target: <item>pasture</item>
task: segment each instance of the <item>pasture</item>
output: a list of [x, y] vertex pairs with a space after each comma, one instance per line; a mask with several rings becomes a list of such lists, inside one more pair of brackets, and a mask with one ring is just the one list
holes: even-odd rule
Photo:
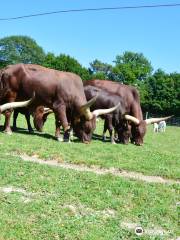
[[[101, 141], [102, 121], [98, 122], [92, 143], [87, 145], [81, 143], [75, 138], [72, 144], [54, 141], [54, 133], [55, 129], [53, 115], [50, 116], [44, 128], [44, 133], [29, 134], [26, 129], [26, 123], [22, 114], [18, 119], [19, 131], [10, 136], [0, 132], [0, 239], [37, 239], [65, 239], [69, 240], [80, 239], [87, 240], [114, 239], [177, 239], [180, 234], [178, 226], [178, 213], [180, 207], [179, 192], [179, 180], [180, 174], [179, 170], [180, 148], [180, 128], [168, 126], [165, 133], [154, 133], [151, 125], [148, 130], [143, 147], [138, 147], [131, 144], [127, 145], [105, 143]], [[135, 229], [139, 225], [145, 232], [140, 236], [135, 235]], [[1, 124], [5, 121], [2, 116]]]

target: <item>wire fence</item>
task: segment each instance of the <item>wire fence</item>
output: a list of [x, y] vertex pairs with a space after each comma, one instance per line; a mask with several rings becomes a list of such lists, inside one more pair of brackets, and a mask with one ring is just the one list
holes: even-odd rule
[[167, 125], [179, 126], [180, 128], [180, 117], [171, 117], [173, 118], [169, 119], [166, 121]]

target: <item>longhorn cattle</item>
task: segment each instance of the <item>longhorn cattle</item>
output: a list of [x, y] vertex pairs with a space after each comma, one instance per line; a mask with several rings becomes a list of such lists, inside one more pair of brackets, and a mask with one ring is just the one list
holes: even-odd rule
[[110, 92], [122, 98], [125, 107], [125, 111], [126, 113], [123, 118], [130, 122], [131, 122], [131, 142], [135, 143], [137, 145], [141, 145], [143, 144], [143, 140], [146, 132], [146, 128], [147, 124], [151, 124], [157, 122], [170, 118], [171, 116], [166, 117], [162, 118], [155, 118], [143, 120], [143, 116], [142, 111], [140, 104], [140, 100], [138, 90], [132, 86], [130, 86], [114, 82], [107, 80], [89, 80], [84, 83], [85, 87], [87, 85], [91, 85]]
[[[104, 140], [106, 139], [105, 134], [108, 129], [110, 135], [111, 141], [114, 145], [115, 142], [113, 134], [113, 128], [118, 134], [118, 136], [120, 136], [121, 128], [124, 120], [123, 119], [122, 115], [125, 114], [125, 106], [123, 105], [122, 98], [117, 95], [110, 93], [105, 90], [89, 85], [85, 85], [84, 88], [85, 93], [87, 100], [89, 100], [97, 95], [98, 95], [96, 102], [92, 105], [91, 109], [94, 110], [100, 108], [110, 108], [116, 105], [120, 102], [120, 106], [113, 112], [102, 116], [102, 117], [105, 121], [104, 122], [103, 141]], [[125, 144], [129, 142], [129, 135], [125, 136], [124, 137], [123, 139]]]
[[[8, 66], [1, 72], [0, 87], [0, 101], [11, 102], [17, 100], [24, 100], [31, 96], [34, 90], [36, 93], [35, 100], [33, 101], [32, 110], [37, 108], [39, 106], [44, 105], [52, 109], [55, 114], [56, 122], [56, 130], [55, 135], [58, 139], [60, 135], [60, 126], [63, 126], [67, 140], [69, 139], [69, 132], [70, 128], [67, 117], [67, 112], [71, 117], [71, 121], [75, 134], [85, 143], [90, 142], [93, 130], [95, 129], [96, 123], [96, 117], [99, 115], [108, 113], [114, 111], [118, 106], [109, 109], [97, 110], [91, 112], [89, 107], [95, 102], [95, 98], [87, 102], [85, 95], [81, 78], [77, 75], [72, 73], [59, 71], [32, 64], [17, 64]], [[10, 132], [10, 121], [11, 111], [6, 116], [5, 129]], [[42, 114], [40, 118], [35, 111], [34, 116], [37, 124], [36, 128], [41, 127], [42, 119]], [[40, 123], [37, 122], [41, 119]]]

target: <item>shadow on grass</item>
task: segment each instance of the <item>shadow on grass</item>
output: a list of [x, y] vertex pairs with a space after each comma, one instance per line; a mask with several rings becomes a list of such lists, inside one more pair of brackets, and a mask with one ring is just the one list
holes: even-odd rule
[[[102, 135], [101, 135], [94, 133], [93, 132], [92, 139], [93, 140], [94, 140], [102, 142], [110, 142], [110, 137], [107, 137], [105, 141], [102, 139]], [[75, 135], [76, 138], [72, 141], [76, 143], [77, 142], [81, 142]]]
[[103, 142], [110, 142], [110, 137], [106, 137], [106, 140], [103, 140], [102, 135], [101, 135], [94, 133], [93, 134], [92, 139], [95, 140], [97, 140]]
[[[27, 135], [32, 135], [41, 137], [54, 140], [57, 141], [56, 137], [48, 133], [43, 132], [39, 132], [35, 130], [33, 132], [29, 132], [27, 128], [23, 128], [17, 127], [16, 131], [15, 129], [14, 131], [12, 127], [12, 131], [15, 133]], [[94, 133], [93, 132], [92, 139], [93, 140], [104, 142], [110, 142], [110, 137], [106, 137], [106, 140], [104, 140], [102, 139], [102, 135], [101, 135]], [[75, 143], [79, 143], [81, 142], [75, 135], [74, 138], [72, 142]], [[4, 130], [4, 126], [0, 126], [0, 132], [3, 132]], [[61, 134], [63, 137], [63, 133], [61, 130]]]
[[[53, 136], [50, 134], [42, 132], [32, 131], [34, 132], [29, 132], [28, 129], [23, 128], [19, 128], [19, 127], [15, 130], [14, 131], [12, 127], [12, 131], [15, 133], [27, 135], [32, 135], [41, 137], [49, 139], [58, 140], [54, 137], [56, 136]], [[4, 127], [2, 126], [0, 126], [0, 132], [3, 132], [4, 131]]]
[[20, 128], [18, 128], [15, 132], [22, 134], [28, 135], [32, 135], [42, 137], [47, 139], [58, 140], [55, 138], [56, 137], [48, 133], [42, 132], [33, 131], [35, 132], [29, 132], [28, 130]]

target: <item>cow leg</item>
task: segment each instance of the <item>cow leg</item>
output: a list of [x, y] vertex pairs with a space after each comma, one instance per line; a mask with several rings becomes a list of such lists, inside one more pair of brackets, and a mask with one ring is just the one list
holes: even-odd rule
[[18, 114], [19, 113], [18, 110], [15, 109], [13, 115], [13, 130], [16, 131], [17, 129], [17, 125], [16, 125]]
[[[4, 132], [8, 134], [12, 134], [12, 131], [10, 125], [10, 121], [11, 115], [13, 111], [13, 109], [8, 109], [10, 110], [5, 111], [5, 119], [4, 128]], [[8, 102], [11, 103], [9, 102], [14, 102], [16, 98], [16, 93], [12, 92], [11, 92], [8, 98]]]
[[71, 127], [70, 132], [70, 141], [73, 141], [74, 140], [73, 129]]
[[108, 122], [107, 118], [105, 118], [104, 125], [103, 136], [102, 137], [103, 141], [106, 141], [106, 135], [105, 135], [108, 128]]
[[12, 134], [12, 131], [10, 125], [10, 119], [12, 112], [13, 111], [6, 111], [5, 114], [5, 121], [4, 128], [4, 132], [8, 134]]
[[25, 116], [28, 128], [30, 134], [31, 133], [33, 132], [33, 129], [30, 122], [30, 113], [28, 112], [24, 114], [26, 115]]
[[59, 120], [58, 120], [56, 116], [55, 126], [56, 124], [55, 136], [58, 141], [62, 142], [63, 140], [62, 135], [61, 137], [60, 130], [61, 124]]
[[112, 120], [112, 116], [109, 116], [107, 115], [104, 122], [104, 126], [103, 137], [104, 142], [106, 139], [105, 134], [108, 128], [108, 130], [110, 135], [111, 143], [114, 144], [115, 144], [113, 133], [113, 127]]
[[114, 139], [113, 130], [112, 117], [109, 117], [108, 120], [108, 128], [110, 136], [111, 142], [112, 144], [116, 144], [115, 140]]
[[131, 135], [130, 139], [132, 144], [134, 144], [136, 141], [136, 132], [134, 124], [132, 124], [131, 133]]
[[72, 142], [70, 140], [70, 132], [71, 132], [70, 128], [65, 131], [64, 132], [64, 142], [70, 142], [68, 143]]
[[115, 128], [114, 131], [114, 139], [118, 141], [118, 132]]
[[[69, 142], [70, 134], [70, 126], [69, 126], [66, 114], [66, 106], [63, 104], [59, 103], [55, 103], [54, 105], [53, 103], [53, 108], [56, 115], [56, 123], [57, 121], [56, 129], [56, 133], [57, 135], [60, 130], [60, 125], [62, 124], [64, 131], [64, 140], [65, 142]], [[56, 134], [55, 136], [57, 136]]]

